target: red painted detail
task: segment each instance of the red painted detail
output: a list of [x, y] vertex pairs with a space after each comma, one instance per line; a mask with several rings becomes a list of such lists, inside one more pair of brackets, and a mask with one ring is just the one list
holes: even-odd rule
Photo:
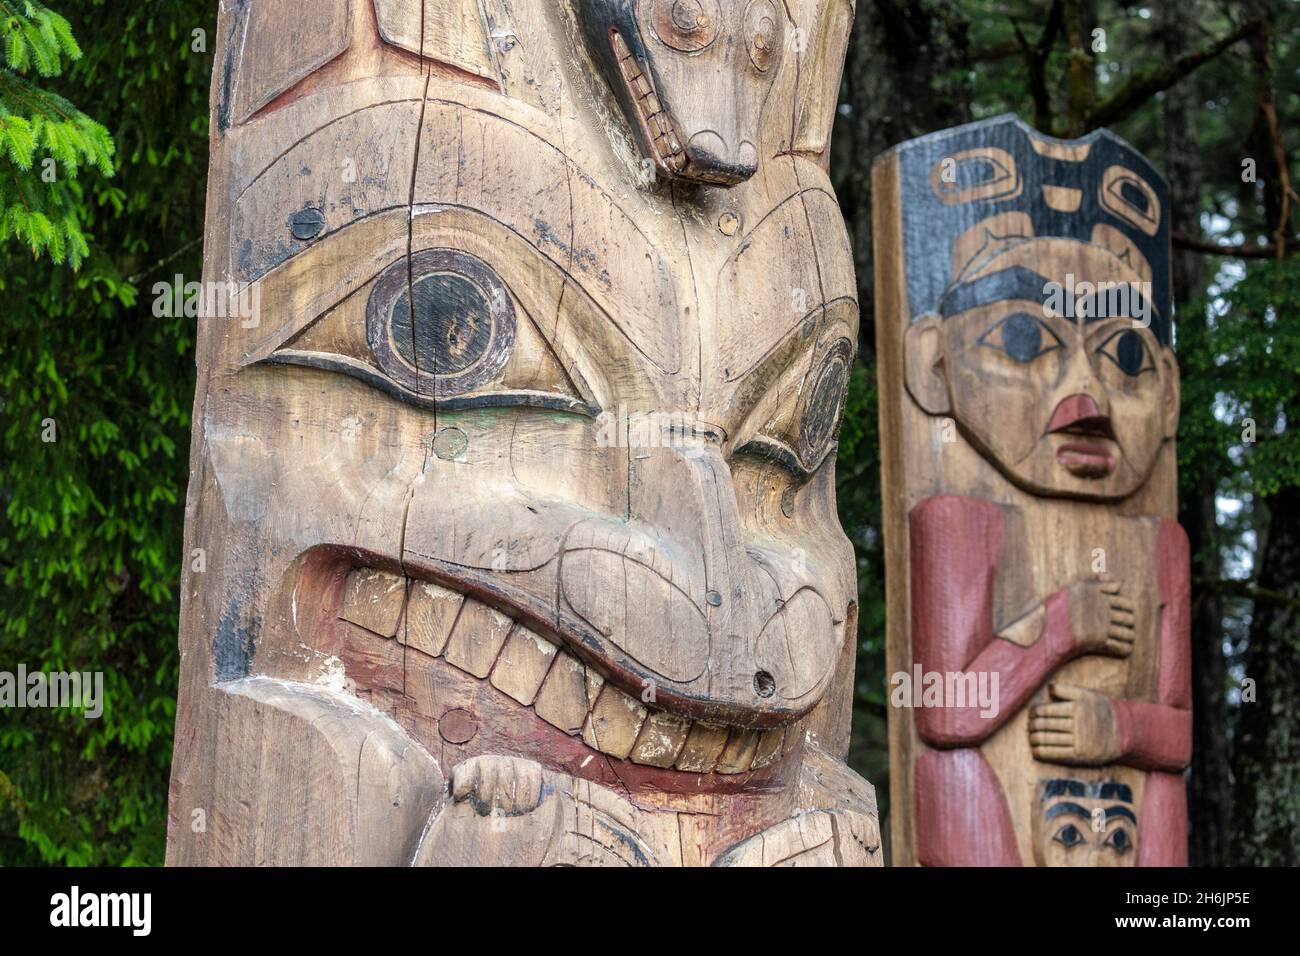
[[1098, 427], [1109, 427], [1109, 418], [1103, 414], [1092, 397], [1084, 394], [1076, 394], [1063, 399], [1055, 410], [1047, 428], [1048, 433], [1063, 431], [1087, 425]]
[[915, 506], [910, 515], [913, 662], [925, 672], [999, 674], [999, 709], [996, 715], [982, 716], [978, 706], [916, 709], [917, 730], [924, 741], [934, 747], [960, 747], [984, 741], [1019, 709], [1053, 672], [1076, 654], [1077, 646], [1069, 620], [1068, 590], [1062, 589], [1044, 601], [1045, 618], [1042, 636], [1028, 648], [995, 637], [992, 628], [993, 585], [1002, 550], [1003, 516], [1000, 507], [988, 502], [953, 496], [935, 496]]
[[1147, 776], [1139, 815], [1138, 866], [1186, 866], [1188, 862], [1188, 822], [1185, 783], [1181, 773], [1153, 772]]
[[977, 748], [945, 751], [927, 751], [918, 760], [915, 771], [915, 810], [918, 862], [925, 866], [1022, 866], [1006, 799], [995, 773]]
[[1192, 736], [1190, 644], [1190, 573], [1188, 540], [1182, 528], [1174, 520], [1164, 519], [1157, 535], [1156, 571], [1161, 605], [1157, 699], [1154, 703], [1137, 700], [1113, 700], [1112, 704], [1124, 749], [1123, 762], [1142, 769], [1176, 772], [1185, 769], [1191, 760]]

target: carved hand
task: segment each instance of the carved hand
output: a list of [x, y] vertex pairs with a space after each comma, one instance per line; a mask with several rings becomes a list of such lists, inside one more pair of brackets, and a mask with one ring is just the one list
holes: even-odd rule
[[1070, 588], [1070, 616], [1079, 653], [1126, 657], [1131, 653], [1135, 637], [1134, 627], [1136, 618], [1133, 602], [1123, 595], [1120, 583], [1104, 576], [1079, 580]]
[[1098, 766], [1116, 761], [1122, 755], [1122, 745], [1110, 698], [1097, 692], [1074, 685], [1055, 683], [1048, 688], [1053, 702], [1034, 706], [1030, 711], [1028, 729], [1033, 756], [1040, 761], [1087, 766]]

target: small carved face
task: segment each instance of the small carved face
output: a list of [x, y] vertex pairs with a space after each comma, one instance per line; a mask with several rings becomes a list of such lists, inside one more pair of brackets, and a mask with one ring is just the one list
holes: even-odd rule
[[589, 48], [615, 91], [646, 155], [663, 176], [727, 186], [748, 180], [757, 171], [760, 115], [781, 61], [786, 40], [786, 14], [777, 0], [574, 0]]
[[1127, 785], [1112, 781], [1055, 779], [1043, 782], [1043, 794], [1034, 822], [1034, 846], [1036, 863], [1041, 866], [1120, 867], [1136, 865], [1137, 820], [1132, 808], [1132, 790]]
[[970, 441], [1014, 483], [1034, 493], [1114, 501], [1132, 493], [1148, 479], [1162, 444], [1176, 431], [1178, 408], [1177, 368], [1170, 350], [1160, 344], [1150, 325], [1150, 286], [1105, 248], [1069, 239], [1039, 239], [1023, 241], [996, 255], [952, 287], [942, 300], [941, 311], [914, 323], [908, 333], [908, 384], [918, 401], [934, 414], [951, 414]]

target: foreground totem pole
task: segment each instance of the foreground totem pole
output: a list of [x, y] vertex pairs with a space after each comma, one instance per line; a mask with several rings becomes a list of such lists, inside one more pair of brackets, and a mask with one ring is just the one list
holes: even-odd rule
[[850, 864], [880, 862], [873, 788], [845, 767], [854, 668], [856, 603], [854, 554], [837, 521], [834, 494], [835, 439], [859, 322], [848, 239], [825, 169], [852, 0], [315, 0], [222, 2], [215, 73], [205, 283], [234, 283], [257, 316], [201, 319], [181, 631], [182, 669], [167, 853], [171, 864]]
[[1010, 116], [910, 140], [879, 159], [874, 170], [877, 311], [889, 591], [890, 725], [894, 862], [906, 865], [1169, 865], [1186, 863], [1186, 801], [1182, 772], [1191, 759], [1189, 571], [1186, 537], [1176, 522], [1174, 438], [1179, 410], [1178, 368], [1171, 347], [1168, 220], [1164, 184], [1140, 154], [1105, 130], [1071, 142], [1044, 137]]

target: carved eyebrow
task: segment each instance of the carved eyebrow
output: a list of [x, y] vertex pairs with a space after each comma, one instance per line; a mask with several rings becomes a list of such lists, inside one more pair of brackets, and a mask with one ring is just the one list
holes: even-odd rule
[[1046, 810], [1043, 820], [1048, 821], [1065, 814], [1075, 815], [1085, 820], [1091, 820], [1091, 814], [1083, 807], [1077, 803], [1069, 802], [1062, 802], [1054, 805]]
[[1086, 796], [1086, 790], [1084, 782], [1067, 778], [1056, 778], [1048, 780], [1044, 783], [1044, 791], [1043, 798], [1048, 799], [1059, 796], [1069, 795], [1079, 797]]
[[1118, 817], [1128, 818], [1135, 826], [1137, 823], [1136, 817], [1132, 810], [1127, 807], [1121, 806], [1112, 806], [1105, 809], [1105, 815], [1107, 820]]
[[[1145, 297], [1131, 283], [1115, 283], [1114, 287], [1118, 292], [1100, 291], [1080, 298], [1074, 307], [1076, 315], [1087, 311], [1086, 323], [1114, 317], [1133, 318], [1139, 315], [1147, 314], [1153, 317], [1151, 324], [1154, 332], [1156, 324], [1154, 308], [1147, 303]], [[1127, 292], [1118, 291], [1120, 287], [1127, 286]], [[1109, 307], [1113, 303], [1117, 306], [1113, 312]], [[1129, 306], [1128, 310], [1123, 309], [1125, 305]]]
[[1132, 803], [1132, 790], [1128, 785], [1113, 781], [1108, 781], [1101, 784], [1097, 795], [1102, 799], [1117, 799], [1128, 803]]
[[1002, 301], [1017, 299], [1038, 302], [1044, 302], [1048, 295], [1047, 287], [1051, 281], [1023, 266], [1014, 266], [1003, 270], [955, 285], [945, 292], [940, 302], [939, 312], [945, 319], [973, 308]]

